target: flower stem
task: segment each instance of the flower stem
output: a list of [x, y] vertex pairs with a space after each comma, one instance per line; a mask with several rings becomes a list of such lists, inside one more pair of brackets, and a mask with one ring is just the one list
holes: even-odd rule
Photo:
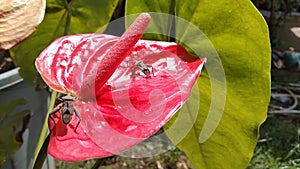
[[41, 148], [34, 164], [33, 169], [41, 169], [44, 163], [47, 156], [47, 150], [50, 139], [50, 134], [48, 134], [48, 135], [44, 141], [44, 142]]
[[[48, 129], [48, 125], [47, 124], [48, 119], [46, 116], [45, 120], [41, 133], [38, 144], [37, 145], [33, 161], [33, 167], [34, 169], [38, 169], [42, 168], [44, 162], [47, 154], [47, 149], [49, 141], [49, 139], [47, 142], [48, 137], [45, 139]], [[55, 104], [56, 96], [57, 98], [57, 93], [56, 91], [52, 91], [50, 103], [48, 108], [48, 112], [47, 115], [51, 112]], [[46, 146], [46, 149], [43, 147]]]

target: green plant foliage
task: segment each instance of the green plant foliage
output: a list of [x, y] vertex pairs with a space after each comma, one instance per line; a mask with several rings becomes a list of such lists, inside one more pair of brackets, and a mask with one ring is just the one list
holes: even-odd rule
[[11, 155], [17, 151], [21, 145], [21, 143], [16, 141], [16, 132], [14, 128], [21, 122], [25, 114], [29, 112], [28, 110], [24, 110], [13, 115], [11, 113], [16, 107], [17, 106], [25, 104], [27, 102], [23, 99], [15, 99], [0, 105], [0, 111], [1, 109], [0, 116], [0, 166], [2, 165], [8, 155]]
[[271, 114], [263, 124], [260, 129], [260, 140], [257, 145], [254, 155], [247, 169], [254, 169], [277, 168], [284, 168], [293, 169], [300, 168], [300, 129], [299, 124], [300, 120], [300, 116], [290, 114], [288, 115], [273, 115]]
[[117, 0], [67, 0], [47, 0], [46, 14], [42, 23], [38, 27], [35, 33], [32, 35], [25, 41], [16, 47], [12, 50], [12, 54], [14, 61], [16, 65], [21, 67], [20, 71], [20, 75], [24, 78], [26, 82], [32, 85], [36, 84], [43, 84], [42, 80], [35, 68], [34, 61], [38, 56], [40, 52], [49, 45], [52, 41], [61, 36], [68, 34], [90, 33], [94, 33], [101, 27], [107, 24], [110, 20], [114, 10], [117, 4]]
[[[134, 14], [137, 13], [136, 16], [126, 17], [126, 25], [127, 27], [134, 21], [137, 16], [138, 13], [145, 12], [156, 12], [169, 14], [174, 14], [175, 10], [174, 6], [175, 4], [173, 0], [169, 0], [159, 1], [156, 0], [152, 1], [148, 1], [142, 0], [144, 1], [126, 1], [126, 15], [130, 14]], [[152, 18], [149, 25], [148, 25], [147, 29], [152, 31], [155, 32], [161, 32], [162, 34], [155, 34], [150, 33], [146, 34], [143, 35], [143, 39], [154, 40], [168, 41], [170, 40], [168, 36], [165, 35], [171, 35], [171, 31], [172, 19], [173, 19], [172, 15], [171, 15], [167, 18], [164, 16], [162, 17], [158, 15], [154, 16], [151, 16]]]
[[[200, 95], [200, 99], [190, 99], [185, 106], [179, 113], [184, 113], [186, 117], [185, 122], [172, 130], [167, 130], [175, 125], [177, 119], [178, 121], [179, 116], [174, 117], [165, 127], [167, 134], [173, 142], [178, 143], [177, 146], [186, 153], [193, 165], [197, 168], [246, 168], [252, 156], [257, 140], [259, 126], [266, 118], [268, 104], [270, 96], [270, 45], [267, 26], [263, 18], [250, 1], [233, 1], [221, 0], [213, 2], [209, 0], [194, 0], [188, 1], [178, 0], [174, 0], [175, 6], [175, 15], [188, 21], [187, 24], [176, 24], [176, 33], [177, 41], [192, 49], [206, 48], [211, 41], [218, 54], [222, 65], [218, 65], [217, 59], [204, 52], [202, 56], [207, 57], [206, 71], [203, 71], [198, 81], [198, 87], [200, 91], [193, 89], [192, 95]], [[128, 0], [126, 8], [126, 14], [132, 14], [146, 11], [155, 12], [162, 12], [154, 7], [162, 3], [162, 1], [152, 1], [149, 4], [147, 0], [140, 1]], [[199, 40], [192, 30], [192, 26], [188, 22], [194, 25], [200, 30], [209, 38], [210, 42], [196, 41]], [[181, 141], [176, 140], [184, 125], [192, 124], [192, 126]], [[224, 77], [217, 72], [224, 72]], [[199, 109], [194, 105], [200, 105]]]

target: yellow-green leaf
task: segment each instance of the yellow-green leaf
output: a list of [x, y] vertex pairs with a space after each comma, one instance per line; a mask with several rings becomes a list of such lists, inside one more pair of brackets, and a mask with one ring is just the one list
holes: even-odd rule
[[[166, 132], [170, 139], [182, 150], [186, 153], [195, 168], [203, 169], [226, 168], [245, 168], [252, 157], [257, 140], [259, 127], [266, 117], [268, 104], [270, 96], [270, 47], [269, 36], [267, 26], [263, 18], [250, 1], [242, 1], [236, 0], [232, 1], [222, 0], [217, 1], [205, 0], [193, 0], [189, 1], [179, 0], [174, 0], [175, 6], [175, 23], [176, 40], [193, 52], [202, 57], [207, 57], [207, 62], [195, 88], [192, 92], [192, 96], [197, 96], [190, 99], [178, 113], [165, 127]], [[161, 12], [161, 9], [155, 9], [152, 7], [167, 1], [154, 1], [146, 6], [138, 3], [144, 4], [146, 0], [136, 3], [131, 0], [127, 0], [127, 14], [137, 13], [145, 11], [156, 12]], [[136, 7], [131, 11], [133, 4]]]

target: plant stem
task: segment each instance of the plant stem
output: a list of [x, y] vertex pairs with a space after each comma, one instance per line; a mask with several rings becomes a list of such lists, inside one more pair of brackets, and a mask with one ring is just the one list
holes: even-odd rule
[[95, 163], [91, 169], [97, 169], [102, 165], [103, 165], [106, 160], [114, 158], [114, 156], [110, 156], [106, 157], [97, 159]]
[[168, 42], [175, 42], [176, 39], [173, 37], [176, 37], [176, 27], [175, 23], [176, 25], [175, 12], [176, 14], [175, 9], [176, 9], [175, 6], [176, 2], [175, 4], [175, 0], [171, 0], [170, 3], [169, 14], [171, 14], [171, 17], [169, 21], [170, 23], [169, 22], [170, 28], [168, 29], [170, 29], [168, 33]]
[[[37, 145], [33, 161], [34, 167], [34, 168], [38, 168], [38, 167], [42, 168], [43, 163], [45, 160], [46, 156], [42, 155], [43, 154], [47, 155], [47, 149], [45, 150], [44, 151], [43, 147], [48, 145], [49, 141], [47, 143], [47, 140], [48, 136], [45, 141], [45, 139], [48, 129], [48, 119], [46, 116], [44, 123], [39, 140], [38, 144]], [[50, 103], [48, 109], [48, 113], [46, 114], [49, 114], [53, 108], [55, 104], [56, 96], [57, 98], [57, 93], [56, 91], [52, 91]], [[44, 159], [40, 158], [38, 157], [44, 157]], [[41, 166], [38, 165], [42, 162]]]
[[47, 150], [50, 139], [50, 134], [48, 134], [48, 135], [44, 141], [43, 145], [42, 146], [36, 159], [36, 161], [33, 167], [33, 169], [41, 169], [47, 156]]
[[67, 15], [65, 28], [64, 33], [64, 35], [67, 35], [68, 34], [71, 22], [72, 11], [71, 10], [70, 5], [68, 0], [65, 0], [65, 6], [67, 9]]

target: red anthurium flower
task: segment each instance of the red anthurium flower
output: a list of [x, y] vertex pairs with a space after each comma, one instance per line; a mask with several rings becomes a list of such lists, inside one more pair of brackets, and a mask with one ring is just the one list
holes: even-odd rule
[[[64, 93], [68, 92], [79, 98], [74, 101], [74, 107], [80, 112], [82, 120], [76, 129], [79, 119], [74, 114], [70, 124], [64, 124], [59, 112], [52, 115], [53, 120], [49, 119], [49, 127], [51, 131], [50, 141], [47, 152], [59, 160], [68, 161], [79, 161], [91, 158], [100, 158], [121, 152], [137, 144], [152, 135], [168, 121], [189, 97], [191, 89], [199, 75], [205, 59], [197, 59], [185, 51], [183, 47], [175, 43], [142, 40], [138, 40], [142, 34], [140, 30], [137, 36], [128, 40], [128, 34], [121, 37], [101, 34], [90, 34], [66, 36], [58, 39], [45, 49], [36, 60], [36, 67], [47, 84], [53, 89]], [[137, 26], [133, 24], [128, 30]], [[125, 48], [122, 44], [126, 43]]]

